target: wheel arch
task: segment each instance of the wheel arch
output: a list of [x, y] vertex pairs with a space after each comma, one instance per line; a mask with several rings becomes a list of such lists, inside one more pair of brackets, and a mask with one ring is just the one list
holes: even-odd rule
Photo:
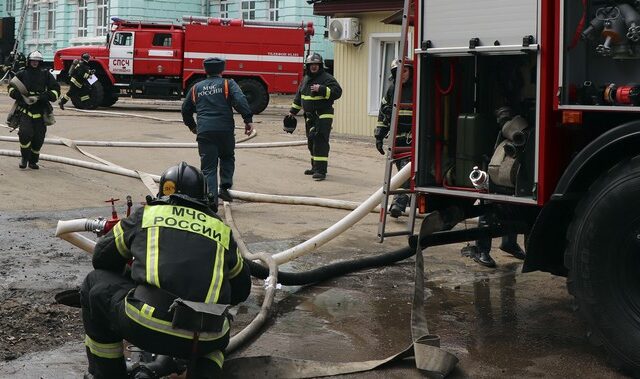
[[527, 247], [527, 256], [522, 272], [528, 272], [538, 270], [566, 276], [567, 272], [563, 259], [566, 243], [567, 230], [573, 217], [573, 211], [576, 205], [597, 178], [623, 160], [640, 154], [640, 121], [632, 121], [616, 127], [601, 135], [590, 143], [574, 157], [563, 173], [550, 200], [542, 208], [530, 232]]

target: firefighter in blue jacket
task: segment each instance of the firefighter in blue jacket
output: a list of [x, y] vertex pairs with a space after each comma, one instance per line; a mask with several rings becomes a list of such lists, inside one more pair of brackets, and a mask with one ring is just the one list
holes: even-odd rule
[[[82, 317], [86, 335], [85, 342], [89, 366], [87, 378], [106, 379], [128, 378], [121, 340], [125, 339], [145, 351], [179, 358], [188, 359], [192, 351], [193, 331], [172, 327], [173, 310], [169, 309], [176, 298], [197, 302], [235, 305], [245, 300], [250, 293], [251, 283], [249, 267], [244, 264], [230, 229], [207, 205], [204, 176], [197, 168], [183, 163], [166, 170], [161, 177], [158, 198], [139, 208], [130, 216], [119, 221], [96, 245], [93, 257], [94, 270], [87, 275], [81, 287]], [[199, 336], [195, 378], [216, 378], [220, 375], [224, 359], [223, 352], [229, 341], [229, 319], [224, 315], [219, 317], [219, 330], [204, 329]], [[130, 271], [124, 269], [131, 260]]]
[[[245, 134], [250, 135], [253, 130], [252, 113], [245, 96], [236, 82], [232, 79], [221, 78], [221, 74], [225, 67], [225, 60], [218, 58], [206, 58], [203, 63], [207, 78], [194, 84], [188, 92], [182, 105], [182, 115], [184, 124], [197, 136], [198, 149], [201, 160], [201, 168], [207, 180], [210, 202], [217, 213], [217, 199], [232, 201], [229, 191], [233, 184], [233, 176], [235, 168], [235, 148], [233, 108], [241, 114], [245, 124]], [[220, 163], [220, 180], [218, 192], [218, 159]], [[193, 116], [197, 112], [197, 123]]]
[[316, 52], [308, 56], [305, 61], [306, 74], [294, 98], [288, 117], [294, 117], [301, 109], [304, 111], [305, 127], [309, 150], [311, 155], [311, 169], [305, 170], [304, 175], [312, 175], [313, 179], [318, 181], [326, 179], [328, 160], [330, 148], [329, 139], [334, 116], [333, 102], [341, 97], [342, 89], [334, 77], [324, 70], [322, 56]]

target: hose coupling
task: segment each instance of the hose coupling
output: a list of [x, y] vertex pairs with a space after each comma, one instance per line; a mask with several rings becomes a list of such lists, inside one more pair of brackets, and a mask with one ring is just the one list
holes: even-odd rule
[[93, 232], [99, 235], [103, 232], [108, 221], [104, 218], [100, 217], [99, 218], [91, 220], [87, 220], [86, 224], [85, 225], [85, 230], [88, 231]]
[[486, 172], [481, 170], [475, 165], [471, 173], [470, 172], [469, 178], [476, 189], [481, 190], [488, 190], [489, 182], [489, 176]]

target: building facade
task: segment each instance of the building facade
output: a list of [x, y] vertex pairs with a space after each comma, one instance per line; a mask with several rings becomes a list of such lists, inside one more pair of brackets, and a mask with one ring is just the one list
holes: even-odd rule
[[325, 37], [326, 17], [313, 15], [313, 7], [304, 0], [133, 0], [5, 0], [0, 2], [0, 18], [14, 20], [14, 35], [18, 42], [18, 50], [26, 53], [33, 50], [39, 50], [47, 61], [51, 61], [56, 50], [71, 46], [104, 44], [110, 28], [111, 17], [117, 17], [123, 19], [181, 23], [183, 15], [280, 21], [313, 21], [316, 32], [311, 44], [311, 49], [320, 53], [328, 59], [333, 59], [333, 46]]
[[315, 13], [334, 18], [349, 18], [356, 19], [359, 26], [360, 41], [356, 43], [344, 42], [334, 42], [334, 52], [335, 56], [334, 75], [343, 88], [343, 95], [335, 104], [334, 131], [343, 134], [362, 136], [371, 136], [372, 140], [380, 104], [383, 95], [391, 83], [389, 79], [391, 62], [399, 56], [401, 29], [399, 25], [390, 24], [386, 21], [403, 6], [403, 2], [396, 0], [387, 1], [379, 0], [325, 0], [315, 4]]

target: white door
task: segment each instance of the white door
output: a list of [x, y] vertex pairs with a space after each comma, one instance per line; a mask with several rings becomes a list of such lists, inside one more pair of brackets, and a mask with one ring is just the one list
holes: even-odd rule
[[109, 69], [112, 74], [118, 74], [133, 75], [134, 57], [134, 32], [123, 32], [115, 32], [111, 41], [109, 61]]

